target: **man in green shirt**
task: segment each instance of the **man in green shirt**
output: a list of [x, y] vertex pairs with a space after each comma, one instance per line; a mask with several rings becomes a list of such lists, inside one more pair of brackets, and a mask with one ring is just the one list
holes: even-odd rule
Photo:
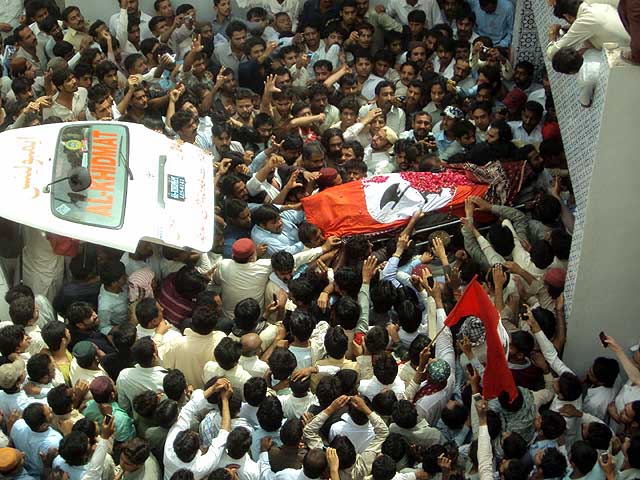
[[102, 424], [104, 415], [110, 415], [114, 417], [115, 425], [115, 442], [124, 442], [137, 436], [133, 420], [128, 416], [127, 412], [120, 407], [117, 402], [117, 391], [115, 386], [110, 378], [106, 376], [99, 376], [92, 380], [90, 387], [90, 391], [93, 397], [88, 403], [82, 414], [88, 419]]

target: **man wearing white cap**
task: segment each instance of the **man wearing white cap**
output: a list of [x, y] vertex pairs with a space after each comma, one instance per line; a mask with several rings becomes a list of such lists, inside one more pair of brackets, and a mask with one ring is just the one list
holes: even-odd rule
[[398, 141], [398, 136], [389, 126], [385, 126], [378, 131], [373, 137], [370, 145], [365, 148], [364, 161], [368, 169], [368, 176], [378, 175], [397, 171], [397, 166], [393, 157], [393, 145]]

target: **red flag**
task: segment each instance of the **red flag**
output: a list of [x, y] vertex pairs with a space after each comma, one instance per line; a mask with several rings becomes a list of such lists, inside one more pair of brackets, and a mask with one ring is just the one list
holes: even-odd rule
[[487, 363], [483, 377], [483, 398], [488, 399], [497, 398], [502, 391], [508, 392], [511, 401], [517, 397], [517, 389], [508, 365], [503, 346], [498, 331], [499, 313], [483, 288], [475, 278], [468, 285], [456, 305], [446, 319], [445, 324], [450, 327], [456, 324], [463, 318], [467, 316], [475, 316], [481, 319], [484, 325], [486, 332]]
[[380, 233], [398, 228], [407, 223], [416, 210], [421, 207], [424, 212], [443, 211], [460, 214], [466, 198], [472, 195], [485, 196], [489, 185], [471, 183], [464, 174], [454, 172], [441, 173], [415, 172], [402, 172], [366, 178], [329, 188], [319, 193], [302, 199], [302, 204], [307, 220], [320, 228], [324, 235], [346, 236], [365, 233]]

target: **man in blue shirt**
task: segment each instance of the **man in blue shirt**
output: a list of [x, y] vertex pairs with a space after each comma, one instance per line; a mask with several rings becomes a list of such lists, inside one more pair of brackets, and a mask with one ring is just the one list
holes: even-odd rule
[[469, 0], [468, 3], [473, 10], [476, 16], [476, 31], [478, 35], [490, 37], [493, 42], [495, 47], [507, 47], [511, 46], [514, 17], [514, 8], [511, 0]]
[[289, 210], [282, 212], [276, 207], [272, 205], [263, 205], [252, 213], [252, 217], [255, 224], [251, 232], [251, 237], [256, 245], [263, 244], [267, 244], [267, 251], [263, 258], [269, 258], [275, 253], [279, 251], [286, 251], [292, 254], [300, 253], [304, 248], [304, 244], [298, 239], [298, 225], [304, 221], [304, 212], [301, 211]]
[[41, 459], [40, 454], [46, 454], [49, 449], [57, 449], [62, 438], [62, 435], [51, 427], [48, 422], [51, 416], [51, 411], [47, 404], [34, 403], [27, 406], [23, 413], [23, 418], [18, 420], [12, 427], [10, 435], [14, 445], [17, 449], [25, 453], [26, 457], [25, 469], [28, 474], [38, 478], [42, 476], [44, 467]]
[[228, 198], [224, 204], [224, 217], [226, 224], [224, 231], [224, 237], [223, 258], [232, 258], [232, 246], [236, 240], [243, 238], [250, 238], [251, 234], [251, 225], [252, 219], [250, 210], [247, 203], [243, 200], [235, 198]]

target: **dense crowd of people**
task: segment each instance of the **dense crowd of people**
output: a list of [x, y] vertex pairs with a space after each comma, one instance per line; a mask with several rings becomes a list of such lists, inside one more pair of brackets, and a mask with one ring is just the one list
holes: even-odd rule
[[[593, 363], [583, 379], [561, 360], [567, 337], [563, 294], [574, 222], [574, 199], [548, 77], [528, 61], [512, 62], [514, 3], [510, 0], [253, 0], [214, 0], [214, 20], [204, 21], [193, 4], [154, 0], [154, 11], [141, 11], [137, 0], [116, 0], [112, 16], [87, 22], [80, 4], [60, 10], [52, 0], [1, 0], [0, 25], [3, 41], [0, 120], [4, 130], [79, 120], [134, 122], [210, 153], [215, 170], [215, 243], [210, 253], [181, 250], [141, 241], [132, 253], [24, 227], [2, 222], [2, 251], [4, 267], [14, 268], [19, 281], [5, 293], [9, 318], [0, 318], [0, 479], [281, 480], [625, 479], [640, 478], [640, 344], [627, 353], [614, 337], [601, 335], [603, 350], [583, 352]], [[382, 237], [359, 235], [337, 238], [307, 220], [300, 200], [346, 183], [397, 172], [441, 173], [453, 170], [490, 187], [485, 197], [469, 196], [459, 223], [447, 213], [415, 213], [405, 226]], [[592, 80], [594, 51], [608, 41], [631, 46], [630, 60], [638, 58], [636, 2], [608, 0], [554, 0], [549, 8], [569, 25], [551, 27], [547, 52], [556, 70]], [[470, 283], [479, 281], [500, 316], [497, 334], [517, 390], [483, 397], [483, 386], [493, 370], [484, 316], [467, 316], [451, 327], [444, 322]]]

